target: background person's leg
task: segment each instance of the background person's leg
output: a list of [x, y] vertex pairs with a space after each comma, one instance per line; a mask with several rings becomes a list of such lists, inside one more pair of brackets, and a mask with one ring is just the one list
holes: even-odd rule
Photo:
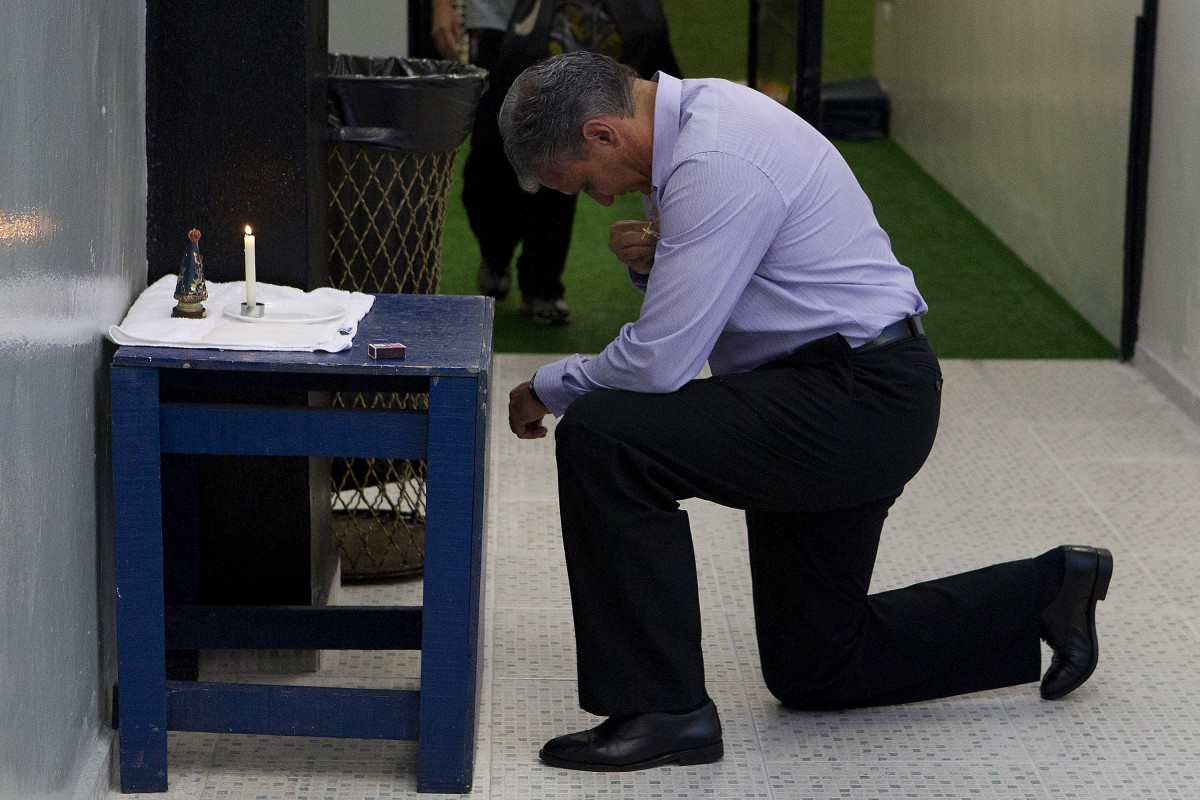
[[568, 195], [544, 188], [536, 194], [526, 197], [527, 208], [521, 229], [522, 251], [517, 261], [518, 286], [525, 299], [557, 300], [564, 297], [564, 286], [562, 279], [571, 237], [577, 199], [577, 195]]
[[519, 186], [504, 154], [494, 120], [489, 127], [484, 121], [477, 119], [471, 142], [471, 148], [464, 166], [464, 181], [462, 200], [471, 229], [479, 244], [482, 262], [493, 277], [507, 276], [507, 281], [511, 285], [510, 264], [528, 214], [528, 196]]
[[[493, 82], [480, 99], [475, 115], [469, 152], [464, 166], [462, 200], [470, 227], [480, 246], [482, 266], [488, 274], [477, 276], [478, 288], [484, 293], [504, 299], [511, 285], [510, 264], [521, 234], [528, 196], [520, 188], [503, 150], [503, 143], [496, 118], [508, 87]], [[504, 34], [500, 29], [471, 30], [471, 62], [493, 73], [498, 59]]]

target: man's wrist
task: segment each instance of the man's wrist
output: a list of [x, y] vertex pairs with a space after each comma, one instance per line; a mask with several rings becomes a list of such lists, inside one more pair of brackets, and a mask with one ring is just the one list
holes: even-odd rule
[[533, 377], [532, 376], [528, 383], [528, 390], [533, 400], [541, 405], [545, 406], [545, 402], [542, 402], [535, 389], [534, 384], [534, 378], [536, 378], [536, 371]]

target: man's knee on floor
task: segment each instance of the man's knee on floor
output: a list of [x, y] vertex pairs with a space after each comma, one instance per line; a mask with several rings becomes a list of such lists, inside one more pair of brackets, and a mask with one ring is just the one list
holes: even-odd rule
[[816, 651], [805, 653], [790, 652], [786, 657], [778, 655], [759, 659], [765, 684], [772, 695], [785, 707], [798, 710], [828, 710], [846, 707], [844, 695], [848, 667], [854, 660], [848, 656], [836, 656], [819, 647]]
[[793, 679], [766, 678], [767, 689], [785, 708], [804, 711], [819, 711], [838, 710], [848, 707], [835, 691], [829, 686], [818, 688], [804, 685]]
[[773, 695], [785, 709], [800, 711], [821, 711], [840, 710], [845, 707], [841, 704], [833, 701], [831, 697], [825, 694], [815, 692], [793, 691], [782, 691], [768, 687]]

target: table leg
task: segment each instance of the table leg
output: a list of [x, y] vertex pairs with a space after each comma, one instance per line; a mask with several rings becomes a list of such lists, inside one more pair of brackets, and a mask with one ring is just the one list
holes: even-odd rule
[[482, 491], [482, 450], [476, 446], [483, 389], [478, 379], [441, 377], [431, 380], [426, 485], [426, 517], [419, 731], [417, 761], [417, 789], [422, 792], [468, 792], [472, 786], [475, 752], [475, 729], [478, 706], [478, 636], [482, 612], [482, 521], [476, 494]]
[[[164, 598], [168, 606], [195, 604], [199, 602], [199, 581], [200, 455], [163, 455], [161, 482], [163, 501]], [[199, 679], [199, 650], [168, 650], [166, 654], [166, 676], [168, 680], [195, 681]]]
[[116, 566], [120, 776], [123, 793], [167, 790], [167, 745], [161, 487], [158, 375], [155, 369], [113, 367], [111, 372], [113, 463]]

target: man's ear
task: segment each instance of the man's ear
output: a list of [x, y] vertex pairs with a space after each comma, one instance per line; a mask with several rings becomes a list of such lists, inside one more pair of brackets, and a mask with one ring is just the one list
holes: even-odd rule
[[602, 145], [609, 145], [616, 144], [620, 138], [618, 130], [605, 117], [589, 119], [583, 124], [582, 131], [585, 141], [591, 144]]

